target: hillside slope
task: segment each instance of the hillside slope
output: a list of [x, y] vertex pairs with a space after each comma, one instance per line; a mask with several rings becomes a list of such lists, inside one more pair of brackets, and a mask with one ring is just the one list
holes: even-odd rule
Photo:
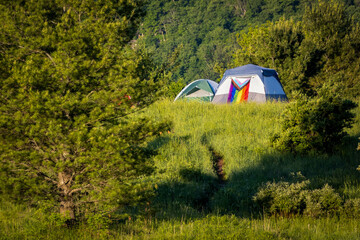
[[[168, 212], [172, 217], [192, 214], [197, 215], [205, 213], [220, 213], [234, 214], [242, 216], [253, 216], [259, 213], [254, 203], [253, 198], [259, 188], [267, 182], [292, 181], [294, 175], [300, 174], [311, 183], [310, 188], [320, 188], [327, 184], [333, 187], [344, 200], [352, 198], [360, 198], [360, 172], [356, 170], [360, 160], [360, 152], [356, 151], [357, 139], [360, 135], [360, 121], [349, 131], [350, 135], [346, 140], [347, 144], [343, 152], [333, 156], [299, 156], [279, 153], [272, 148], [269, 141], [271, 135], [279, 130], [280, 126], [278, 120], [281, 113], [287, 103], [272, 103], [262, 104], [250, 103], [238, 105], [217, 105], [186, 102], [170, 103], [166, 101], [155, 104], [149, 113], [158, 118], [171, 118], [174, 122], [174, 129], [153, 143], [153, 147], [158, 151], [159, 155], [154, 159], [157, 170], [154, 176], [154, 183], [158, 185], [157, 196], [154, 201], [154, 208], [158, 207], [157, 216], [168, 217]], [[225, 183], [219, 181], [214, 165], [215, 153], [220, 156], [224, 162]], [[357, 108], [358, 117], [359, 121], [359, 108]]]

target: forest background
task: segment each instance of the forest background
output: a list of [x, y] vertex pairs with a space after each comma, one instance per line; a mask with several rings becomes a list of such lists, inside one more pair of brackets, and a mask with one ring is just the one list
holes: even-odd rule
[[[145, 46], [153, 55], [154, 61], [159, 64], [170, 61], [172, 81], [178, 82], [179, 86], [173, 85], [174, 90], [170, 89], [172, 95], [177, 94], [183, 85], [198, 79], [220, 80], [224, 71], [227, 69], [250, 63], [276, 69], [280, 76], [286, 92], [290, 97], [293, 90], [308, 91], [321, 85], [331, 77], [333, 81], [344, 82], [345, 90], [349, 89], [354, 97], [359, 91], [358, 87], [354, 86], [358, 79], [358, 74], [359, 59], [357, 55], [359, 43], [358, 38], [359, 30], [357, 25], [360, 20], [359, 7], [359, 1], [330, 1], [331, 3], [320, 1], [320, 7], [313, 12], [305, 10], [315, 2], [305, 0], [301, 1], [285, 0], [278, 1], [266, 0], [249, 1], [237, 0], [179, 1], [151, 1], [147, 7], [147, 14], [139, 29], [137, 40], [140, 46]], [[176, 58], [170, 57], [176, 54]]]

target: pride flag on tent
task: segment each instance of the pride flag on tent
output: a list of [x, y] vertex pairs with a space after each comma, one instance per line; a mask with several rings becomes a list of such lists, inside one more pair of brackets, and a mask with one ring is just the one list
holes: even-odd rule
[[231, 79], [231, 84], [228, 97], [228, 103], [239, 103], [243, 101], [247, 101], [248, 100], [250, 81], [250, 79], [248, 79], [244, 82], [242, 84], [239, 80], [235, 79]]

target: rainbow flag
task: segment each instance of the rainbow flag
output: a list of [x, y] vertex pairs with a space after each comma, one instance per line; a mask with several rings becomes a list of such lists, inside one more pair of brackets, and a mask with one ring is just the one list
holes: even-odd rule
[[242, 83], [235, 79], [232, 79], [228, 97], [228, 103], [239, 103], [243, 101], [247, 101], [248, 100], [250, 81], [250, 79], [248, 79], [244, 82]]

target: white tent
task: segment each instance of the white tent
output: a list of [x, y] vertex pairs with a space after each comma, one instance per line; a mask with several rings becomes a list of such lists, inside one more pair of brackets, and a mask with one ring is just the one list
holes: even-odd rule
[[275, 70], [261, 67], [253, 64], [249, 64], [247, 65], [227, 70], [219, 84], [215, 95], [212, 101], [214, 103], [238, 103], [244, 101], [251, 101], [264, 102], [268, 100], [286, 100], [287, 98], [277, 74]]

